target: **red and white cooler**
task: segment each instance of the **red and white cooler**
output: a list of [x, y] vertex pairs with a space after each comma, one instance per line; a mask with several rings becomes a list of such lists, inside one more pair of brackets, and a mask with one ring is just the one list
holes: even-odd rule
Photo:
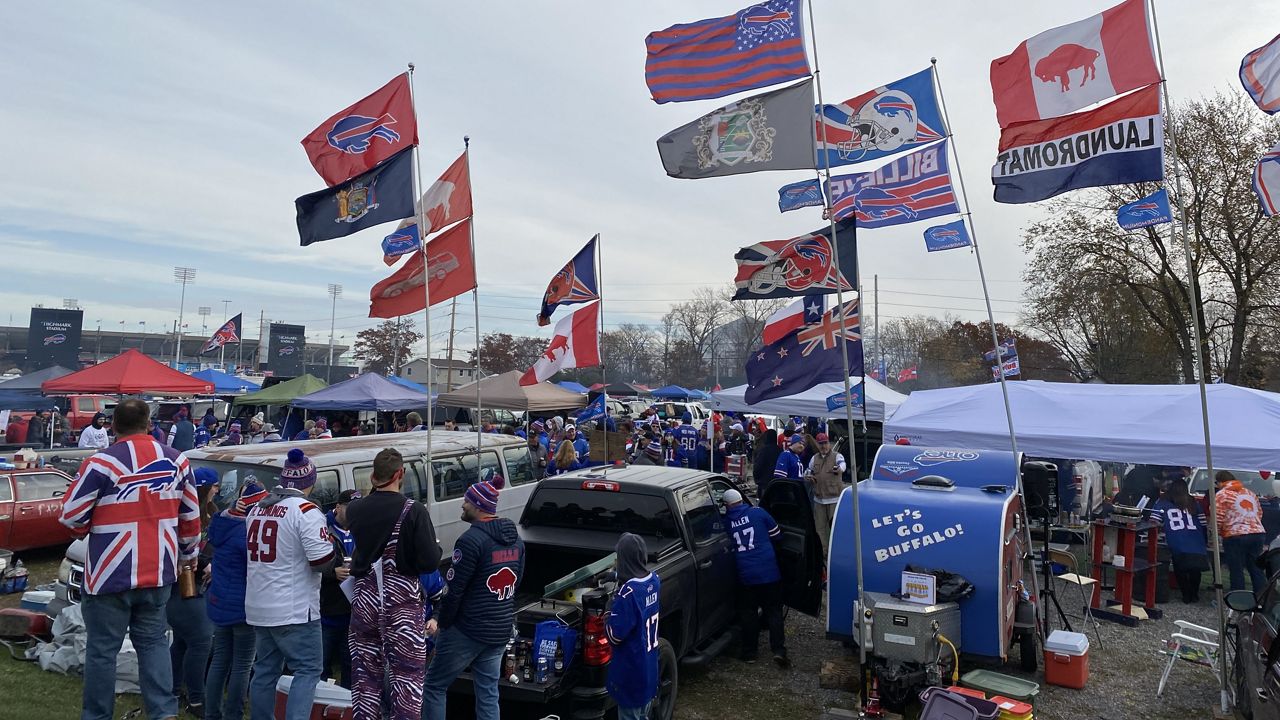
[[1088, 663], [1089, 640], [1084, 634], [1059, 630], [1054, 630], [1046, 639], [1044, 648], [1045, 678], [1047, 683], [1070, 688], [1079, 689], [1084, 687], [1089, 676]]
[[[310, 720], [352, 720], [353, 716], [351, 692], [331, 682], [322, 682], [317, 685]], [[277, 682], [274, 716], [277, 720], [284, 720], [293, 676], [284, 675]]]

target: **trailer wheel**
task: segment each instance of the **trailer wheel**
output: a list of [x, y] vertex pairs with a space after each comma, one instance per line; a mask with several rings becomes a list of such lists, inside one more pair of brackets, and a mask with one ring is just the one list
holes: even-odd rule
[[670, 642], [663, 638], [658, 641], [659, 662], [658, 673], [658, 692], [649, 713], [650, 720], [672, 720], [676, 703], [678, 688], [678, 661], [674, 650]]
[[1018, 639], [1020, 662], [1020, 669], [1026, 672], [1033, 672], [1037, 670], [1038, 666], [1038, 661], [1036, 651], [1036, 633], [1030, 630], [1027, 630], [1022, 632]]

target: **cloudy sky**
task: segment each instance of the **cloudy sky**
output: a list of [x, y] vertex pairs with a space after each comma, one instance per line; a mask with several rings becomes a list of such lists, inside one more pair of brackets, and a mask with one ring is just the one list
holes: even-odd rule
[[[314, 1], [181, 3], [84, 1], [28, 4], [8, 15], [0, 59], [0, 126], [6, 139], [0, 180], [0, 244], [9, 267], [0, 290], [0, 323], [25, 325], [31, 304], [60, 307], [64, 298], [79, 298], [87, 330], [169, 326], [177, 316], [180, 289], [171, 278], [175, 264], [198, 269], [186, 297], [187, 324], [199, 333], [198, 306], [244, 313], [250, 338], [258, 317], [306, 325], [313, 341], [328, 338], [330, 282], [346, 288], [337, 305], [337, 333], [347, 341], [367, 326], [368, 288], [387, 274], [377, 244], [393, 224], [305, 248], [298, 247], [293, 199], [322, 187], [298, 141], [321, 121], [415, 63], [423, 172], [428, 183], [463, 150], [462, 136], [471, 136], [481, 331], [539, 333], [532, 319], [546, 281], [593, 233], [601, 233], [607, 323], [657, 323], [670, 302], [732, 279], [734, 250], [755, 241], [793, 236], [822, 225], [816, 208], [779, 215], [775, 188], [812, 175], [799, 170], [693, 181], [666, 178], [654, 147], [655, 138], [724, 103], [714, 100], [658, 106], [649, 99], [643, 76], [645, 34], [671, 24], [732, 13], [745, 3], [723, 0], [342, 3]], [[1022, 269], [1019, 234], [1043, 209], [992, 203], [989, 176], [998, 136], [987, 76], [988, 63], [1032, 34], [1103, 10], [1112, 0], [1064, 3], [922, 2], [909, 4], [814, 0], [825, 100], [835, 102], [925, 68], [936, 55], [999, 321], [1016, 321]], [[1209, 12], [1199, 0], [1158, 0], [1170, 89], [1176, 101], [1235, 87], [1241, 55], [1280, 33], [1280, 4], [1270, 0], [1219, 0]], [[951, 313], [978, 318], [982, 298], [971, 253], [924, 253], [921, 224], [860, 233], [864, 288], [879, 274], [881, 317]], [[433, 309], [433, 331], [440, 339], [448, 326], [448, 303]], [[469, 335], [474, 326], [469, 298], [456, 324]]]

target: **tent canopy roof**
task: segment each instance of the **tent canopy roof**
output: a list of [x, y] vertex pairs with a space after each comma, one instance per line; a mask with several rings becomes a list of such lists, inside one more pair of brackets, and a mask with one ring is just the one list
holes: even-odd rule
[[260, 385], [229, 374], [215, 368], [210, 368], [192, 374], [192, 377], [212, 383], [216, 393], [227, 394], [256, 391], [262, 389]]
[[586, 403], [586, 396], [565, 389], [548, 382], [525, 386], [519, 385], [519, 379], [523, 373], [517, 369], [506, 373], [490, 376], [438, 396], [437, 403], [442, 406], [471, 408], [480, 407], [527, 411], [561, 410], [583, 407]]
[[312, 410], [351, 410], [384, 411], [407, 410], [426, 407], [429, 403], [426, 393], [412, 390], [396, 383], [377, 373], [366, 373], [354, 378], [297, 398], [291, 403], [293, 407]]
[[567, 380], [565, 381], [560, 381], [555, 384], [562, 388], [577, 393], [585, 393], [589, 392], [588, 388], [576, 382]]
[[233, 405], [263, 405], [267, 406], [282, 405], [287, 405], [300, 396], [309, 394], [329, 386], [325, 381], [310, 374], [305, 374], [290, 380], [274, 385], [262, 390], [237, 397], [233, 400]]
[[44, 382], [62, 377], [71, 374], [73, 371], [59, 365], [55, 365], [0, 383], [0, 391], [34, 390], [39, 393]]
[[[1039, 457], [1201, 467], [1206, 463], [1199, 393], [1197, 385], [1111, 385], [1019, 381], [1007, 383], [1019, 451]], [[906, 437], [914, 445], [976, 449], [1010, 450], [1011, 445], [999, 383], [982, 385], [914, 392], [886, 425], [885, 438]], [[1207, 389], [1214, 466], [1245, 470], [1280, 469], [1280, 394], [1223, 384], [1208, 384]]]
[[690, 399], [690, 390], [677, 385], [672, 384], [651, 390], [652, 396], [656, 398], [684, 400]]
[[134, 348], [101, 363], [45, 382], [40, 386], [45, 394], [88, 393], [124, 394], [207, 395], [215, 391], [212, 383], [194, 378], [154, 360]]
[[[847, 412], [842, 408], [832, 411], [827, 408], [826, 398], [844, 391], [843, 382], [820, 383], [807, 391], [788, 396], [771, 399], [749, 406], [745, 401], [746, 384], [711, 393], [713, 408], [720, 410], [730, 410], [780, 416], [818, 417], [844, 419]], [[866, 404], [866, 420], [874, 422], [884, 422], [887, 417], [891, 417], [908, 397], [889, 388], [873, 378], [865, 378], [864, 397]], [[862, 418], [861, 410], [854, 408], [854, 419]], [[855, 385], [864, 379], [856, 376], [849, 379]]]

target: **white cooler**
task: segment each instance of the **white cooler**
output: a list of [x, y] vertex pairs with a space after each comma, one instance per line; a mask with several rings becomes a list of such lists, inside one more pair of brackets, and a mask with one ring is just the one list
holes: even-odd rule
[[[351, 691], [329, 682], [322, 682], [317, 685], [312, 711], [310, 716], [311, 720], [353, 720]], [[274, 715], [277, 720], [284, 720], [286, 706], [293, 677], [285, 674], [277, 681], [275, 710]]]

